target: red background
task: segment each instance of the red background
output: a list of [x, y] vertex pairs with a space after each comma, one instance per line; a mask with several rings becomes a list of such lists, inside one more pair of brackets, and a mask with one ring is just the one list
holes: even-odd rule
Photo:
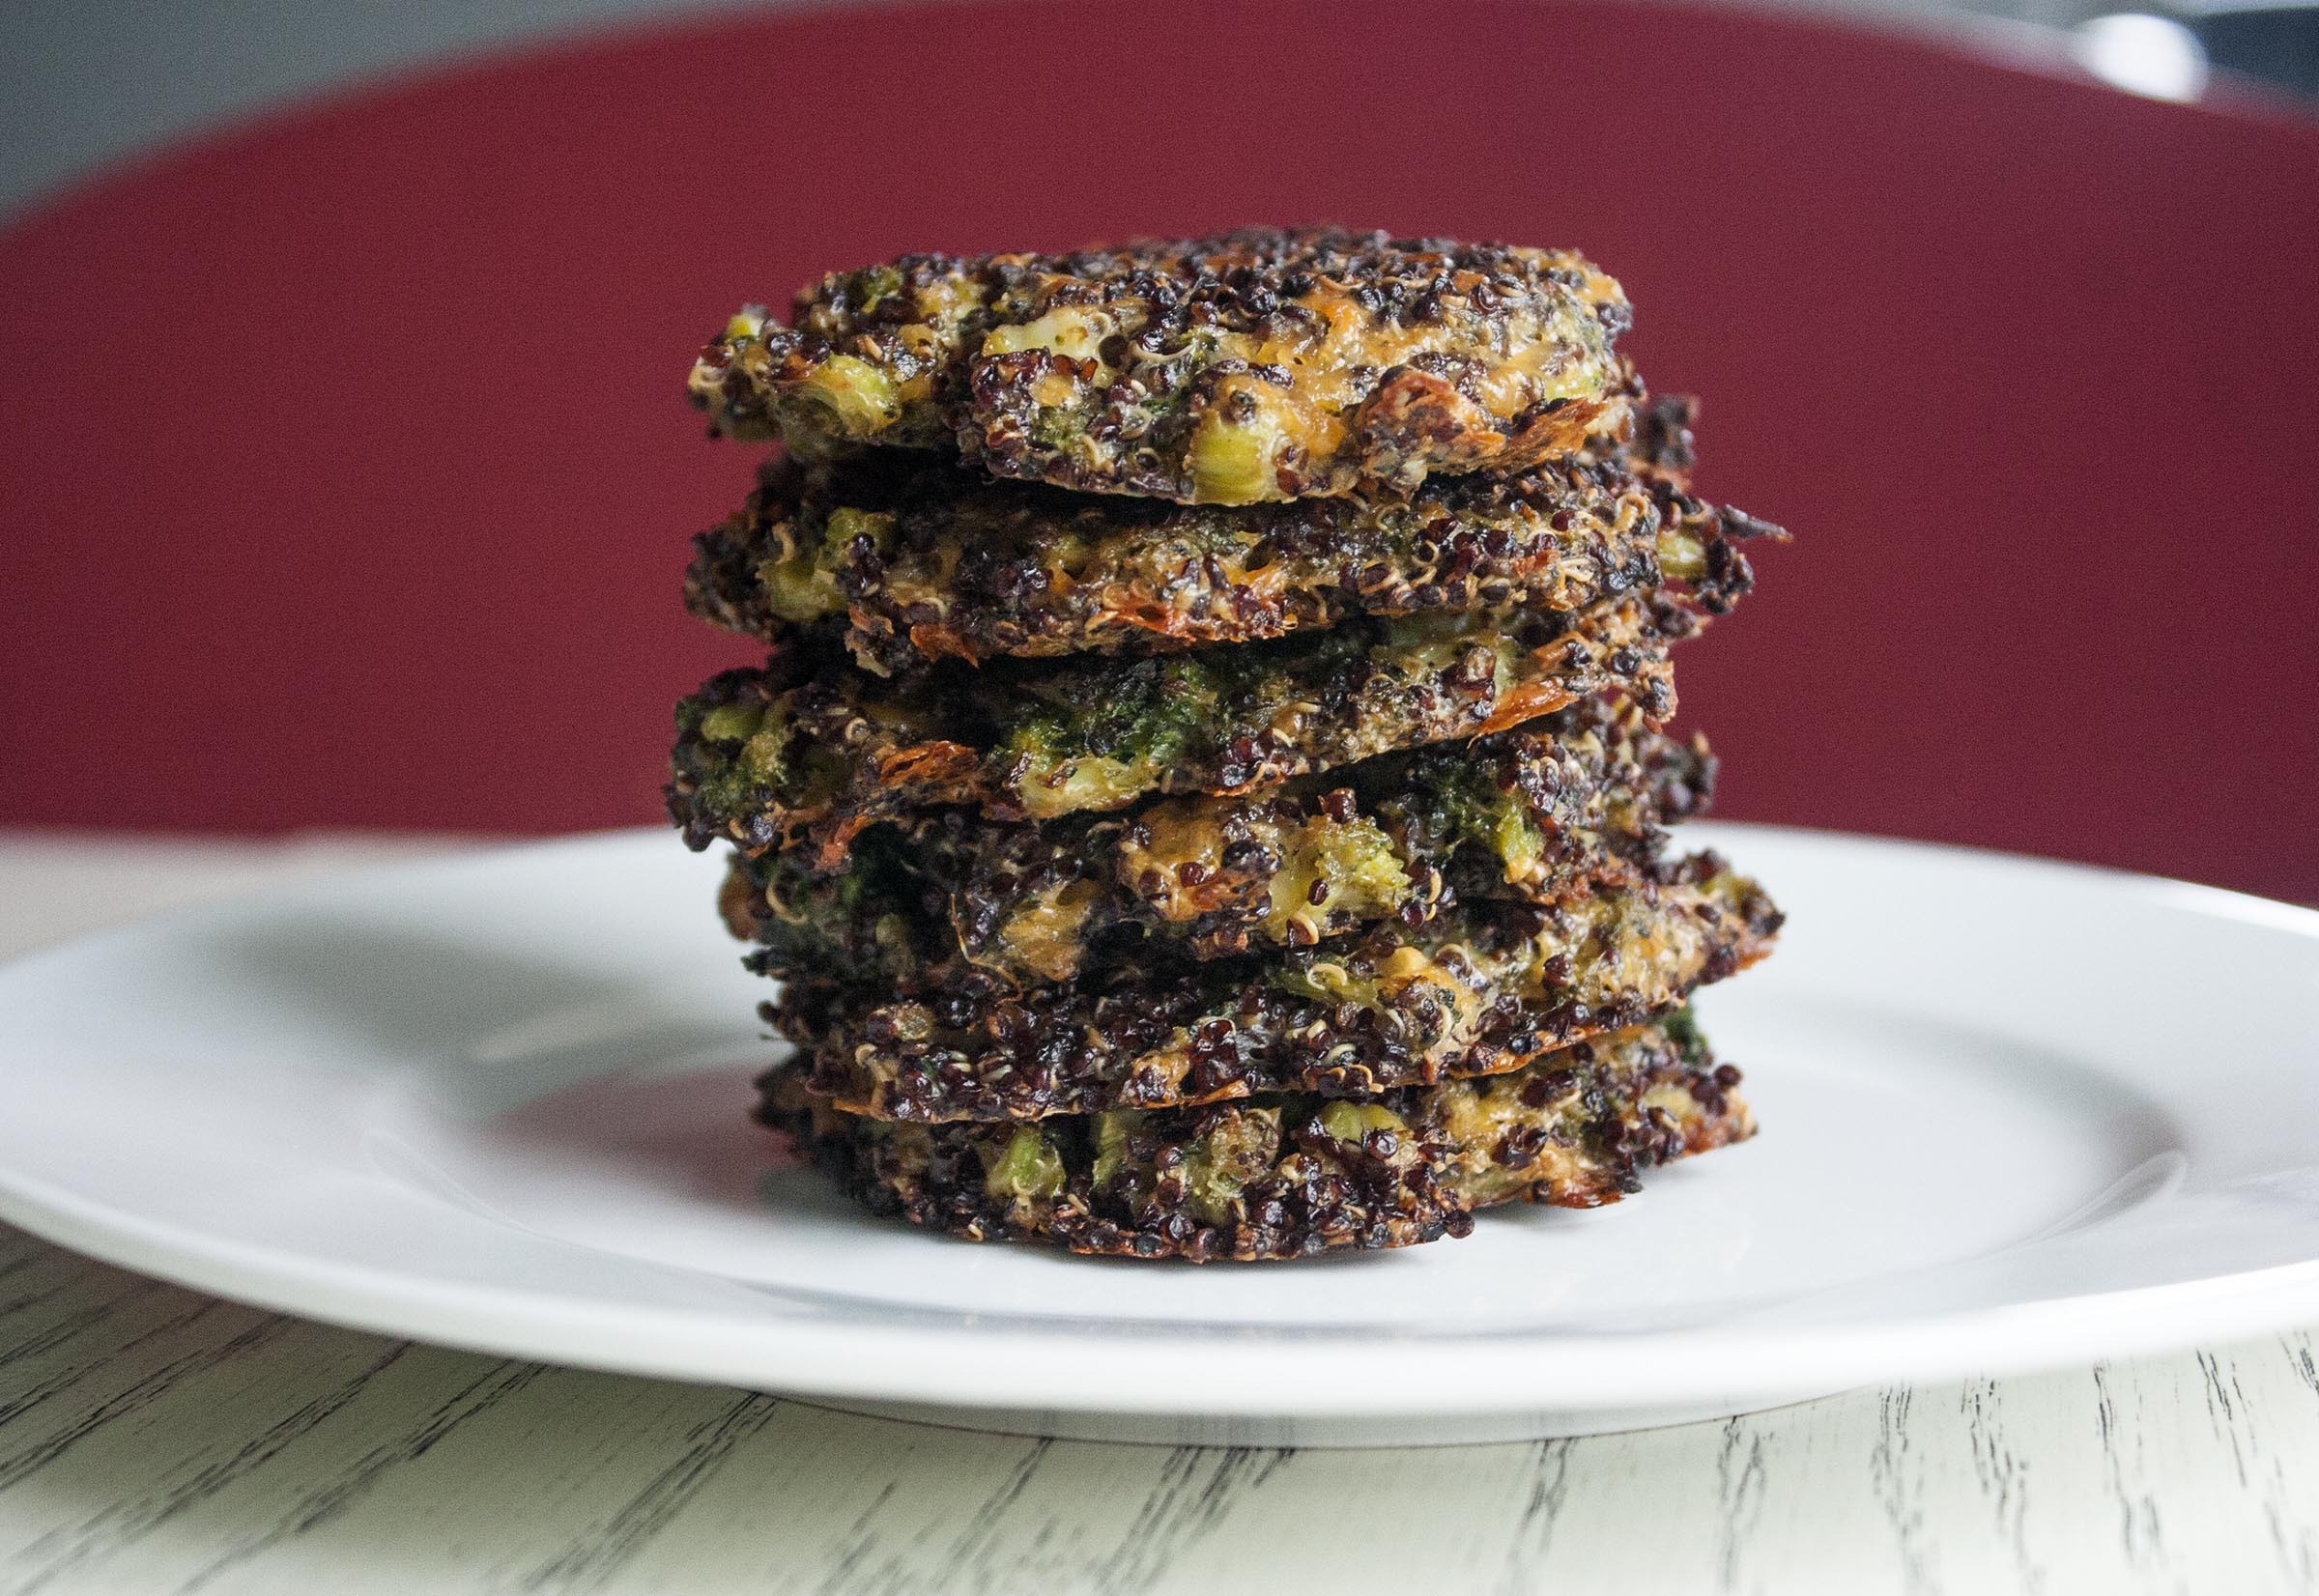
[[1798, 531], [1760, 559], [1762, 590], [1682, 661], [1685, 710], [1727, 756], [1725, 814], [1942, 838], [2108, 862], [2319, 900], [2319, 131], [2264, 112], [2197, 110], [1806, 20], [1609, 3], [886, 9], [740, 21], [540, 53], [426, 77], [185, 148], [48, 206], [0, 236], [1, 823], [219, 829], [334, 825], [550, 831], [649, 819], [676, 694], [746, 650], [683, 617], [676, 593], [686, 539], [745, 491], [748, 456], [707, 442], [678, 395], [690, 353], [742, 299], [785, 299], [809, 275], [913, 248], [981, 250], [1303, 218], [1582, 245], [1626, 281], [1640, 313], [1630, 346], [1658, 388], [1704, 394], [1703, 486]]

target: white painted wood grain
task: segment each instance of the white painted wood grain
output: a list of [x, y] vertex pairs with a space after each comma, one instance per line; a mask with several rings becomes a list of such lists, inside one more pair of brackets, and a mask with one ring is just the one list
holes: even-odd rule
[[[246, 1309], [127, 1274], [0, 1229], [0, 1594], [614, 1592], [801, 1591], [842, 1596], [1293, 1591], [1431, 1593], [1740, 1592], [1781, 1596], [2319, 1592], [2319, 1338], [2305, 1335], [2045, 1377], [1861, 1393], [1715, 1424], [1520, 1446], [1337, 1452], [1107, 1446], [986, 1436], [856, 1417], [743, 1392], [562, 1370], [389, 1341]], [[153, 881], [254, 878], [246, 857], [172, 871], [165, 848], [139, 858]], [[6, 840], [0, 840], [0, 890], [25, 879]], [[48, 846], [42, 869], [71, 876]]]

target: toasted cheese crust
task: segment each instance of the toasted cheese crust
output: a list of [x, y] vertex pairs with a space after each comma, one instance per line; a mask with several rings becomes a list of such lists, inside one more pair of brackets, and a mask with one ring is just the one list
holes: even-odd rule
[[866, 832], [839, 871], [819, 872], [804, 851], [734, 856], [724, 904], [733, 934], [759, 944], [751, 966], [765, 975], [814, 980], [865, 969], [913, 994], [966, 980], [1025, 985], [1073, 980], [1124, 959], [1214, 958], [1258, 950], [1310, 948], [1384, 918], [1415, 926], [1471, 898], [1511, 897], [1549, 901], [1594, 873], [1649, 860], [1669, 826], [1706, 808], [1714, 765], [1703, 740], [1680, 741], [1649, 729], [1631, 708], [1589, 700], [1520, 730], [1376, 758], [1250, 796], [1159, 798], [1123, 813], [1006, 824], [959, 809], [926, 811]]
[[778, 1068], [761, 1080], [760, 1120], [788, 1133], [869, 1209], [972, 1240], [1033, 1240], [1119, 1257], [1252, 1261], [1416, 1244], [1469, 1232], [1474, 1211], [1512, 1200], [1573, 1208], [1600, 1207], [1639, 1188], [1642, 1169], [1745, 1139], [1756, 1129], [1733, 1067], [1717, 1064], [1683, 1013], [1552, 1052], [1514, 1072], [1354, 1100], [1286, 1094], [1212, 1106], [1059, 1117], [1018, 1126], [894, 1124], [848, 1115], [814, 1096], [793, 1069]]
[[1482, 612], [1360, 621], [1323, 632], [1142, 659], [1083, 656], [1061, 662], [995, 661], [978, 669], [951, 666], [889, 681], [845, 664], [831, 645], [800, 638], [759, 669], [722, 673], [679, 704], [668, 801], [671, 816], [693, 847], [728, 840], [754, 853], [776, 845], [812, 846], [820, 869], [834, 869], [862, 828], [934, 804], [969, 805], [1002, 820], [1120, 809], [1150, 793], [1237, 794], [1268, 789], [1298, 776], [1399, 749], [1514, 727], [1598, 693], [1618, 691], [1657, 725], [1675, 709], [1669, 647], [1699, 629], [1700, 617], [1662, 594], [1634, 594], [1578, 616], [1551, 611]]
[[1052, 1114], [1194, 1104], [1290, 1089], [1344, 1097], [1516, 1069], [1554, 1046], [1639, 1021], [1766, 955], [1782, 917], [1757, 885], [1704, 854], [1595, 884], [1553, 903], [1470, 902], [1414, 928], [1389, 922], [1343, 941], [1275, 956], [1222, 959], [1157, 972], [1120, 963], [1077, 984], [980, 990], [963, 984], [926, 998], [897, 997], [873, 968], [857, 980], [792, 981], [763, 1013], [803, 1054], [804, 1080], [846, 1111], [894, 1120], [1034, 1119]]
[[1336, 624], [1356, 614], [1393, 615], [1522, 605], [1572, 612], [1670, 579], [1685, 581], [1706, 609], [1725, 609], [1750, 586], [1753, 574], [1733, 540], [1778, 529], [1690, 497], [1675, 476], [1649, 469], [1632, 473], [1618, 458], [1540, 467], [1513, 477], [1435, 477], [1408, 500], [1351, 498], [1229, 508], [1079, 495], [988, 479], [926, 458], [853, 455], [833, 461], [774, 460], [742, 511], [698, 538], [687, 579], [687, 607], [711, 623], [777, 642], [797, 625], [841, 621], [855, 660], [880, 674], [910, 670], [932, 659], [1162, 651], [1268, 639]]
[[1190, 503], [1242, 504], [1376, 490], [1409, 493], [1433, 472], [1515, 471], [1629, 430], [1634, 381], [1613, 348], [1631, 317], [1619, 285], [1574, 252], [1327, 230], [1246, 230], [1205, 240], [1151, 242], [1059, 255], [906, 256], [891, 264], [834, 274], [797, 296], [788, 328], [746, 309], [701, 351], [687, 386], [717, 431], [735, 438], [903, 444], [947, 449], [989, 473], [1088, 492], [1135, 494]]

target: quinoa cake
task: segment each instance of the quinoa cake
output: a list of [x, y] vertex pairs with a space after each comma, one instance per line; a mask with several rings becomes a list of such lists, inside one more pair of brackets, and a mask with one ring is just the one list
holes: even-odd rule
[[1777, 529], [1692, 498], [1665, 471], [1631, 472], [1619, 457], [1539, 466], [1518, 475], [1432, 477], [1408, 500], [1354, 497], [1239, 507], [1195, 506], [993, 481], [934, 458], [870, 452], [822, 461], [785, 456], [768, 463], [743, 510], [697, 539], [687, 582], [687, 607], [710, 623], [777, 642], [794, 626], [841, 618], [856, 660], [880, 673], [908, 670], [930, 659], [1160, 650], [1266, 639], [1337, 623], [1350, 616], [1527, 606], [1576, 611], [1665, 580], [1684, 581], [1709, 611], [1726, 610], [1753, 579], [1734, 539]]
[[1548, 905], [1495, 899], [1465, 903], [1415, 927], [1388, 921], [1345, 941], [1272, 955], [1213, 960], [1156, 971], [1123, 960], [1076, 983], [1016, 989], [959, 971], [919, 974], [920, 996], [899, 995], [891, 968], [875, 966], [787, 984], [763, 1014], [800, 1052], [804, 1081], [845, 1111], [893, 1120], [1013, 1119], [1192, 1104], [1283, 1090], [1347, 1097], [1517, 1069], [1543, 1051], [1642, 1020], [1767, 954], [1782, 917], [1760, 888], [1707, 853], [1600, 882]]
[[713, 436], [779, 445], [739, 512], [693, 540], [686, 608], [770, 651], [681, 700], [665, 799], [688, 846], [732, 845], [718, 906], [768, 994], [758, 1012], [791, 1049], [759, 1082], [759, 1114], [871, 1210], [973, 1240], [1011, 1239], [1126, 1258], [1270, 1260], [1468, 1235], [1476, 1210], [1512, 1201], [1592, 1208], [1638, 1189], [1641, 1170], [1753, 1135], [1756, 1122], [1690, 1018], [1690, 996], [1768, 955], [1784, 922], [1765, 891], [1710, 852], [1667, 858], [1668, 828], [1706, 808], [1717, 769], [1703, 738], [1673, 736], [1673, 649], [1752, 589], [1747, 541], [1784, 531], [1692, 493], [1694, 402], [1651, 395], [1618, 345], [1631, 319], [1620, 285], [1575, 252], [1324, 229], [1257, 229], [1055, 254], [918, 255], [827, 276], [795, 296], [787, 323], [747, 306], [698, 355], [687, 385]]
[[1716, 1064], [1684, 1012], [1547, 1053], [1511, 1072], [1354, 1099], [1289, 1093], [1196, 1107], [1060, 1116], [1027, 1124], [900, 1124], [852, 1116], [815, 1097], [795, 1069], [780, 1066], [761, 1081], [760, 1120], [787, 1133], [867, 1208], [968, 1239], [1041, 1240], [1083, 1253], [1201, 1261], [1295, 1258], [1333, 1249], [1397, 1247], [1468, 1233], [1474, 1210], [1518, 1200], [1574, 1208], [1598, 1207], [1638, 1189], [1643, 1169], [1745, 1139], [1755, 1130], [1734, 1066]]
[[733, 934], [762, 945], [752, 967], [785, 979], [880, 965], [961, 964], [1018, 984], [1073, 980], [1153, 940], [1201, 959], [1266, 948], [1306, 948], [1382, 918], [1417, 925], [1467, 898], [1554, 898], [1594, 871], [1651, 859], [1669, 825], [1704, 811], [1715, 766], [1703, 739], [1679, 740], [1649, 729], [1631, 706], [1589, 699], [1522, 729], [1365, 760], [1255, 795], [1159, 798], [1123, 813], [1067, 816], [1048, 822], [997, 822], [959, 808], [920, 811], [866, 832], [836, 872], [820, 872], [805, 849], [734, 856], [723, 902]]
[[787, 328], [746, 308], [699, 356], [687, 386], [715, 432], [746, 441], [786, 438], [794, 444], [878, 443], [945, 450], [991, 474], [1076, 490], [1223, 505], [1414, 489], [1431, 472], [1516, 471], [1630, 431], [1635, 382], [1613, 346], [1631, 319], [1619, 285], [1574, 252], [1321, 230], [1249, 229], [1205, 240], [1147, 242], [1063, 255], [917, 256], [831, 275], [796, 296]]
[[955, 662], [893, 681], [854, 668], [827, 638], [806, 637], [776, 650], [764, 668], [723, 672], [680, 703], [667, 806], [690, 846], [730, 840], [747, 851], [810, 844], [821, 869], [834, 868], [862, 828], [932, 804], [968, 804], [1000, 820], [1122, 809], [1148, 793], [1245, 793], [1396, 749], [1507, 729], [1601, 692], [1619, 692], [1656, 725], [1675, 708], [1669, 648], [1703, 624], [1685, 606], [1656, 592], [1632, 595], [1582, 614], [1521, 610], [1363, 619], [1323, 632], [1152, 657], [1081, 656], [1060, 661], [991, 660], [978, 669]]

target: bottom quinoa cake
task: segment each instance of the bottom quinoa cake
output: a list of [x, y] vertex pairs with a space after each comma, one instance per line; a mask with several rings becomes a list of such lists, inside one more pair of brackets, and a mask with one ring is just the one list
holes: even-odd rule
[[1567, 1042], [1640, 1022], [1768, 954], [1782, 918], [1762, 890], [1709, 852], [1619, 873], [1555, 903], [1475, 900], [1416, 926], [1388, 921], [1350, 940], [1269, 957], [1224, 958], [1184, 968], [1116, 967], [1085, 983], [1019, 989], [993, 983], [904, 997], [877, 967], [789, 983], [763, 1012], [799, 1048], [806, 1082], [845, 1110], [896, 1121], [1008, 1120], [1190, 1104], [1289, 1090], [1350, 1097], [1456, 1076], [1508, 1072]]
[[1642, 1169], [1744, 1139], [1756, 1129], [1732, 1066], [1716, 1064], [1684, 1010], [1548, 1054], [1515, 1072], [1350, 1098], [1286, 1094], [1197, 1107], [1057, 1117], [1023, 1125], [961, 1122], [933, 1126], [874, 1121], [831, 1107], [786, 1063], [761, 1079], [760, 1120], [786, 1132], [867, 1208], [972, 1240], [1036, 1240], [1084, 1253], [1151, 1258], [1262, 1260], [1415, 1244], [1469, 1233], [1474, 1209], [1519, 1200], [1574, 1208], [1601, 1206], [1638, 1188]]

